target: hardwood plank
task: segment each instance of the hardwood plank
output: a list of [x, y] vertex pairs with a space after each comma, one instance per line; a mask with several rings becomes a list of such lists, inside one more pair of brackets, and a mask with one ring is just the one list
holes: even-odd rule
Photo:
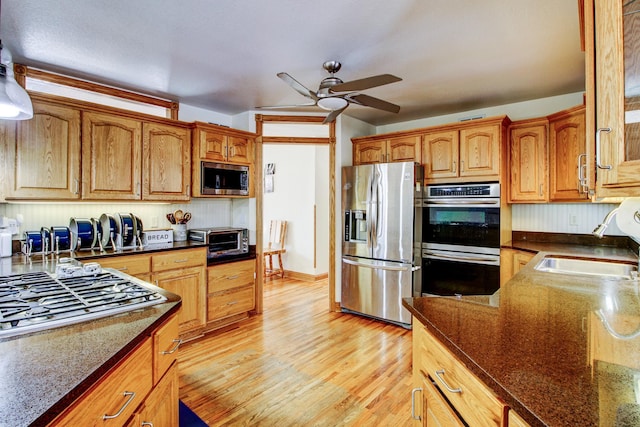
[[361, 425], [394, 426], [410, 425], [411, 355], [411, 332], [400, 327], [350, 314], [331, 312], [325, 307], [329, 292], [327, 280], [304, 282], [287, 278], [264, 282], [264, 312], [243, 321], [229, 329], [185, 344], [179, 351], [180, 398], [210, 426], [228, 425], [295, 426], [302, 425], [325, 426], [346, 426]]

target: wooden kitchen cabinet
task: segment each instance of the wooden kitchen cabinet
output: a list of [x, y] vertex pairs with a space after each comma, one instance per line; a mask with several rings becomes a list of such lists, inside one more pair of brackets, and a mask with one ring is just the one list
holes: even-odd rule
[[421, 162], [421, 147], [419, 135], [409, 135], [387, 138], [382, 140], [367, 138], [361, 139], [353, 138], [353, 165], [392, 162], [404, 162], [406, 161]]
[[548, 168], [549, 160], [547, 139], [548, 129], [548, 122], [546, 118], [513, 122], [509, 127], [509, 142], [508, 161], [510, 174], [508, 198], [509, 203], [521, 203], [544, 202], [548, 201]]
[[176, 201], [181, 200], [188, 201], [190, 197], [191, 173], [191, 134], [189, 129], [160, 123], [143, 123], [142, 172], [142, 199], [152, 201]]
[[142, 123], [138, 120], [113, 114], [93, 112], [85, 112], [82, 117], [82, 198], [88, 200], [102, 200], [106, 199], [127, 200], [141, 200], [142, 148]]
[[236, 316], [247, 316], [247, 313], [255, 308], [255, 259], [251, 259], [212, 266], [208, 267], [207, 272], [207, 322], [211, 325], [217, 325], [225, 322], [225, 319], [236, 321]]
[[34, 99], [33, 103], [34, 117], [30, 120], [20, 121], [7, 124], [3, 136], [7, 168], [5, 172], [6, 186], [6, 199], [47, 200], [76, 200], [80, 198], [80, 181], [81, 177], [80, 162], [80, 135], [81, 113], [79, 109], [56, 102]]
[[222, 197], [213, 195], [202, 195], [201, 190], [201, 162], [214, 162], [250, 165], [249, 182], [249, 196], [230, 196], [226, 195], [223, 197], [254, 197], [255, 192], [253, 174], [250, 170], [253, 166], [256, 134], [239, 130], [196, 121], [193, 125], [192, 138], [192, 153], [191, 196], [196, 197]]
[[422, 161], [426, 183], [494, 181], [501, 181], [502, 163], [507, 156], [504, 149], [506, 130], [509, 121], [505, 116], [496, 118], [480, 119], [463, 125], [455, 124], [432, 129], [424, 133], [422, 140]]
[[[177, 347], [173, 343], [177, 338], [177, 317], [173, 314], [157, 329], [117, 365], [103, 376], [96, 385], [81, 396], [52, 422], [49, 426], [141, 426], [143, 422], [153, 422], [155, 427], [162, 426], [172, 427], [178, 425], [179, 410], [178, 405], [178, 372], [176, 358]], [[103, 415], [115, 416], [121, 410], [120, 415], [104, 420]]]
[[535, 257], [535, 253], [520, 250], [505, 248], [500, 249], [500, 283], [501, 287], [516, 274], [527, 264]]
[[147, 254], [142, 254], [138, 255], [116, 256], [109, 256], [92, 260], [98, 263], [104, 268], [111, 268], [138, 278], [147, 282], [151, 282], [151, 265], [150, 267], [151, 256]]
[[[143, 401], [152, 389], [152, 349], [151, 338], [147, 339], [111, 371], [107, 373], [97, 386], [84, 395], [74, 404], [70, 410], [55, 420], [51, 425], [56, 426], [123, 426], [136, 409]], [[106, 415], [114, 418], [102, 419]]]
[[138, 119], [115, 114], [96, 112], [84, 112], [82, 118], [82, 198], [88, 200], [138, 200], [161, 201], [180, 201], [189, 199], [190, 171], [190, 130], [182, 126], [145, 122]]
[[[413, 317], [413, 384], [419, 391], [414, 393], [414, 405], [422, 415], [420, 420], [415, 420], [417, 425], [430, 426], [452, 426], [461, 425], [484, 426], [506, 426], [508, 407], [483, 383], [473, 374], [447, 349], [433, 336], [419, 320]], [[418, 393], [423, 397], [419, 400], [415, 397]]]
[[199, 335], [206, 322], [206, 248], [197, 248], [181, 250], [169, 251], [153, 255], [151, 259], [152, 273], [152, 282], [158, 286], [180, 296], [182, 300], [182, 305], [178, 315], [179, 328], [181, 336]]
[[581, 105], [555, 114], [547, 117], [549, 121], [549, 161], [550, 165], [549, 172], [549, 201], [556, 202], [583, 201], [588, 200], [588, 161], [586, 142], [586, 125], [585, 106]]
[[640, 196], [640, 94], [637, 90], [637, 81], [640, 76], [640, 33], [636, 30], [640, 22], [640, 2], [614, 2], [598, 1], [594, 2], [595, 29], [595, 77], [596, 157], [597, 172], [596, 181], [596, 197]]
[[136, 411], [127, 427], [147, 426], [158, 427], [174, 427], [179, 426], [179, 387], [177, 363], [174, 363], [159, 383], [149, 395], [142, 406]]

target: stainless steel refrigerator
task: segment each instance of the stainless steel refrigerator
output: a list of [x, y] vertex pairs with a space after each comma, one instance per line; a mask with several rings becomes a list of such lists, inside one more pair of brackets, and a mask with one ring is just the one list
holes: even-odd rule
[[342, 167], [342, 202], [343, 224], [341, 306], [343, 311], [357, 313], [392, 322], [410, 329], [411, 315], [402, 305], [402, 298], [421, 295], [420, 259], [421, 253], [422, 170], [420, 165], [412, 162], [402, 162]]

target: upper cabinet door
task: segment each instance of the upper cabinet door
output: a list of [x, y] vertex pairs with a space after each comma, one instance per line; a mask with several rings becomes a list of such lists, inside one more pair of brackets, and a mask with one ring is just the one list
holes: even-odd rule
[[640, 6], [640, 2], [626, 1], [596, 1], [595, 6], [596, 130], [596, 144], [597, 178], [596, 196], [600, 197], [613, 196], [640, 196]]
[[227, 136], [217, 132], [201, 129], [197, 131], [199, 134], [199, 139], [200, 159], [205, 160], [219, 161], [223, 162], [227, 160]]
[[141, 121], [109, 114], [88, 112], [83, 114], [82, 119], [82, 198], [87, 199], [103, 200], [107, 199], [128, 200], [141, 200], [141, 150], [142, 146], [141, 135]]
[[386, 156], [385, 141], [376, 140], [376, 141], [359, 142], [359, 143], [353, 145], [353, 164], [356, 165], [368, 164], [386, 162]]
[[21, 121], [16, 124], [16, 135], [7, 144], [8, 179], [7, 198], [24, 199], [80, 199], [80, 111], [74, 108], [43, 102], [33, 102], [34, 115], [31, 120]]
[[585, 109], [583, 105], [578, 109], [554, 116], [549, 116], [550, 162], [550, 201], [579, 201], [588, 199], [588, 195], [586, 178], [587, 174], [585, 123]]
[[420, 136], [411, 136], [407, 137], [390, 138], [387, 143], [387, 149], [388, 157], [387, 161], [392, 162], [401, 162], [410, 161], [419, 163], [421, 160], [421, 149]]
[[227, 141], [227, 162], [250, 164], [253, 157], [252, 153], [253, 149], [253, 145], [249, 138], [234, 136], [228, 136]]
[[535, 202], [546, 202], [548, 184], [547, 173], [548, 169], [547, 138], [547, 120], [531, 120], [512, 123], [509, 128], [510, 140], [509, 155], [510, 175], [508, 200], [513, 203], [520, 202], [530, 203]]
[[485, 126], [460, 130], [460, 171], [459, 175], [462, 177], [471, 176], [495, 176], [497, 181], [500, 171], [500, 148], [501, 130], [500, 126], [495, 125]]
[[458, 176], [459, 138], [459, 134], [458, 130], [453, 130], [449, 131], [428, 133], [423, 136], [422, 149], [422, 162], [424, 169], [425, 179], [450, 178]]
[[154, 123], [143, 123], [143, 179], [142, 196], [144, 200], [189, 200], [190, 196], [189, 188], [191, 180], [190, 142], [190, 131], [186, 128]]

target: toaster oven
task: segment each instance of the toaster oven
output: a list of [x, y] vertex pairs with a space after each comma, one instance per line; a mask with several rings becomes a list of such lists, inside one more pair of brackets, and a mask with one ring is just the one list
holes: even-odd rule
[[221, 227], [217, 228], [189, 229], [189, 239], [193, 241], [203, 242], [208, 245], [207, 259], [213, 259], [237, 255], [243, 255], [249, 253], [249, 247], [248, 230], [243, 228], [233, 228]]

